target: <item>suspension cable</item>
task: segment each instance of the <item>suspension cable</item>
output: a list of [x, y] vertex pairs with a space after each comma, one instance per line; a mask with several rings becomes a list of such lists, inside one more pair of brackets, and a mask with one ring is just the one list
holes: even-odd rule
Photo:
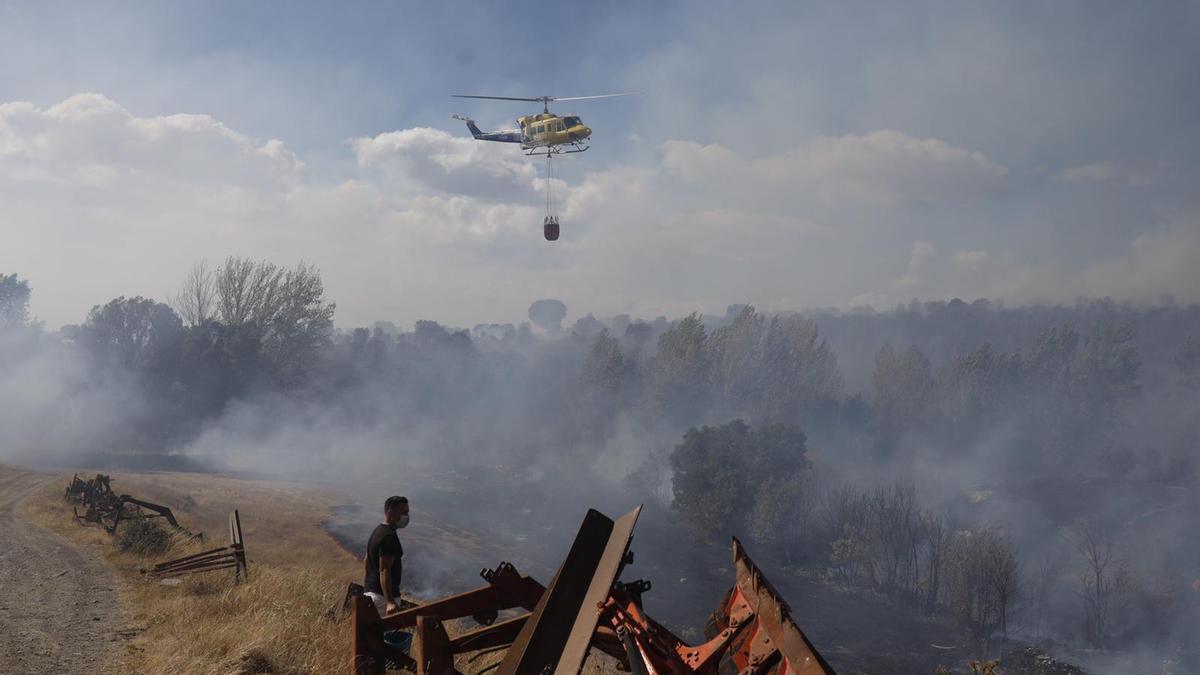
[[551, 217], [554, 206], [553, 195], [553, 178], [552, 157], [550, 153], [547, 153], [547, 184], [546, 188], [547, 206], [547, 217]]

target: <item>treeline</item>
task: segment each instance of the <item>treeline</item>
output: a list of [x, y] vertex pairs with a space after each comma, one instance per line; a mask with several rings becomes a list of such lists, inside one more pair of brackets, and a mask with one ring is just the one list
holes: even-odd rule
[[[1151, 308], [1142, 313], [1102, 303], [1049, 312], [1043, 308], [1001, 310], [986, 303], [931, 303], [900, 308], [892, 315], [820, 315], [820, 321], [796, 314], [763, 315], [750, 305], [733, 307], [724, 317], [687, 316], [675, 321], [583, 317], [563, 330], [566, 307], [553, 299], [531, 305], [528, 324], [480, 325], [467, 332], [422, 320], [409, 332], [385, 322], [344, 332], [333, 328], [335, 305], [325, 298], [319, 272], [310, 266], [284, 267], [232, 257], [212, 270], [202, 264], [193, 268], [167, 302], [124, 296], [95, 307], [79, 326], [65, 326], [58, 337], [82, 351], [96, 368], [93, 378], [131, 378], [153, 403], [144, 423], [162, 427], [142, 434], [150, 445], [178, 443], [234, 401], [266, 393], [349, 406], [358, 414], [430, 413], [446, 420], [465, 409], [477, 415], [515, 417], [549, 426], [552, 440], [566, 445], [606, 436], [617, 419], [677, 434], [693, 426], [744, 419], [753, 424], [799, 424], [822, 446], [846, 442], [882, 455], [901, 451], [915, 440], [952, 451], [1004, 427], [1012, 429], [1014, 451], [1025, 462], [1050, 465], [1099, 459], [1116, 470], [1128, 469], [1129, 452], [1113, 442], [1128, 403], [1147, 393], [1139, 329], [1171, 341], [1152, 353], [1152, 394], [1200, 382], [1200, 310], [1191, 307]], [[863, 336], [847, 337], [861, 323], [878, 334], [868, 378], [850, 392], [826, 325], [851, 351], [860, 350]], [[14, 276], [4, 276], [0, 319], [10, 326], [26, 323], [30, 287]], [[1194, 470], [1186, 465], [1190, 448], [1163, 445], [1156, 471], [1178, 477]], [[958, 337], [974, 325], [1012, 325], [977, 343], [931, 337], [938, 322]], [[367, 393], [386, 392], [397, 410], [381, 410]], [[926, 353], [921, 345], [952, 344], [946, 352]], [[1013, 335], [1034, 335], [1028, 342], [1016, 343]], [[913, 336], [910, 344], [886, 340]], [[1122, 321], [1100, 321], [1106, 313]], [[1072, 311], [1086, 318], [1075, 325]], [[552, 420], [543, 411], [558, 408]]]

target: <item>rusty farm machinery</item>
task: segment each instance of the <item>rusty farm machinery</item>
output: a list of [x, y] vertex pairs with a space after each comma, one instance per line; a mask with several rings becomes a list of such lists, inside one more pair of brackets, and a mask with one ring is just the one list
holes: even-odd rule
[[[140, 518], [162, 518], [173, 528], [198, 541], [203, 541], [203, 533], [193, 534], [181, 527], [169, 507], [138, 499], [126, 494], [118, 495], [111, 488], [111, 476], [98, 473], [95, 478], [84, 480], [76, 474], [64, 492], [64, 499], [72, 504], [75, 520], [81, 524], [97, 523], [110, 534], [115, 534], [120, 522]], [[149, 573], [151, 577], [168, 579], [188, 574], [233, 568], [235, 583], [248, 578], [247, 561], [239, 512], [235, 509], [229, 515], [229, 545], [205, 551], [157, 564]]]
[[112, 489], [110, 475], [97, 474], [94, 479], [83, 480], [76, 474], [64, 492], [64, 498], [67, 502], [72, 503], [76, 521], [82, 524], [93, 523], [101, 525], [108, 533], [113, 534], [122, 520], [161, 517], [176, 530], [181, 528], [169, 507], [137, 499], [127, 494], [117, 495]]
[[[495, 668], [498, 675], [579, 674], [590, 650], [596, 649], [616, 659], [621, 669], [639, 675], [826, 675], [834, 672], [790, 616], [789, 607], [746, 554], [740, 542], [733, 540], [735, 581], [705, 625], [705, 641], [690, 646], [643, 611], [642, 595], [652, 587], [648, 580], [620, 581], [621, 572], [634, 561], [629, 546], [641, 506], [614, 521], [596, 510], [589, 510], [567, 555], [548, 586], [520, 573], [508, 562], [480, 572], [486, 586], [380, 617], [372, 601], [362, 595], [352, 598], [352, 674], [361, 675], [383, 673], [389, 664], [423, 675], [455, 674], [455, 656], [477, 660], [481, 655], [506, 650], [501, 661], [471, 670], [481, 672]], [[451, 638], [444, 622], [473, 618], [479, 627]], [[395, 631], [411, 628], [411, 649], [399, 649]]]
[[164, 579], [175, 578], [189, 574], [228, 569], [234, 570], [234, 583], [248, 579], [248, 568], [239, 513], [236, 509], [229, 514], [229, 545], [178, 558], [158, 564], [148, 573], [151, 577]]

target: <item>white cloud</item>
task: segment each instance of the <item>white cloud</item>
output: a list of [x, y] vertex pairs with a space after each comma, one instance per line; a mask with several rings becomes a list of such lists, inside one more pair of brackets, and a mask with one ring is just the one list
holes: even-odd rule
[[1101, 161], [1067, 168], [1056, 173], [1054, 177], [1059, 180], [1070, 183], [1104, 182], [1119, 177], [1120, 173], [1111, 161]]
[[554, 187], [560, 199], [564, 238], [552, 245], [541, 240], [543, 186], [536, 163], [507, 144], [483, 143], [430, 128], [404, 129], [348, 142], [357, 167], [333, 180], [313, 178], [282, 141], [253, 139], [204, 114], [139, 117], [104, 96], [85, 93], [43, 110], [27, 102], [0, 106], [0, 270], [20, 273], [34, 286], [34, 310], [53, 325], [81, 320], [90, 306], [122, 294], [166, 297], [192, 262], [242, 255], [290, 264], [302, 259], [320, 266], [343, 325], [431, 318], [458, 324], [521, 320], [530, 300], [558, 296], [574, 310], [647, 315], [721, 309], [729, 302], [750, 301], [775, 309], [868, 303], [884, 308], [913, 297], [984, 296], [1017, 300], [1101, 293], [1187, 294], [1199, 238], [1181, 226], [1168, 235], [1131, 238], [1130, 250], [1103, 262], [1062, 266], [1052, 251], [1035, 265], [1000, 237], [984, 241], [991, 211], [1008, 196], [1007, 169], [982, 154], [938, 140], [888, 130], [817, 138], [771, 154], [751, 157], [719, 144], [668, 141], [647, 165], [601, 167]]
[[351, 143], [360, 167], [381, 169], [396, 187], [407, 190], [416, 187], [430, 189], [443, 193], [484, 196], [493, 199], [526, 199], [536, 189], [537, 170], [534, 164], [517, 152], [517, 146], [504, 143], [481, 142], [426, 127], [420, 127], [379, 134], [374, 137], [353, 139]]
[[1105, 160], [1082, 165], [1065, 168], [1053, 174], [1053, 178], [1059, 182], [1078, 185], [1091, 184], [1100, 184], [1114, 182], [1121, 182], [1129, 186], [1142, 187], [1150, 185], [1154, 180], [1151, 174], [1155, 172], [1119, 165], [1109, 160]]
[[207, 115], [180, 114], [145, 118], [136, 117], [113, 101], [99, 94], [79, 94], [44, 110], [22, 101], [0, 105], [0, 172], [7, 180], [82, 184], [95, 187], [113, 186], [124, 177], [143, 181], [242, 186], [286, 183], [296, 180], [303, 165], [279, 140], [257, 141], [234, 131]]
[[818, 138], [796, 149], [748, 159], [719, 144], [702, 145], [691, 141], [671, 141], [665, 144], [663, 163], [668, 172], [702, 189], [696, 200], [711, 204], [737, 204], [747, 210], [763, 210], [787, 214], [821, 209], [828, 218], [861, 217], [866, 211], [924, 205], [958, 205], [1001, 194], [1008, 170], [979, 153], [958, 148], [937, 139], [920, 139], [889, 129], [865, 134]]
[[1095, 261], [1085, 267], [1073, 281], [1070, 288], [1078, 295], [1100, 295], [1143, 301], [1155, 301], [1165, 294], [1174, 294], [1187, 301], [1196, 301], [1200, 282], [1200, 220], [1200, 214], [1191, 214], [1179, 218], [1168, 227], [1162, 230], [1137, 236], [1120, 255], [1107, 259]]

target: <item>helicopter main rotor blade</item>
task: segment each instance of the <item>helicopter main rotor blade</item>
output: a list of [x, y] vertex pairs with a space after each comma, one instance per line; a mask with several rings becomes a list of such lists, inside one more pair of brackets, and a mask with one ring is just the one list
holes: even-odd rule
[[514, 97], [494, 96], [472, 95], [451, 95], [452, 97], [465, 98], [499, 100], [534, 102], [539, 102], [546, 103], [560, 101], [572, 101], [598, 99], [629, 96], [641, 94], [643, 92], [625, 92], [621, 93], [585, 96], [563, 97], [544, 96], [536, 97]]
[[516, 101], [537, 102], [542, 102], [546, 97], [531, 98], [529, 97], [510, 97], [492, 96], [470, 95], [451, 95], [452, 97], [481, 99], [504, 100]]
[[571, 101], [606, 98], [630, 96], [640, 94], [643, 92], [626, 92], [624, 93], [619, 93], [587, 96], [565, 97], [551, 97], [550, 101]]

